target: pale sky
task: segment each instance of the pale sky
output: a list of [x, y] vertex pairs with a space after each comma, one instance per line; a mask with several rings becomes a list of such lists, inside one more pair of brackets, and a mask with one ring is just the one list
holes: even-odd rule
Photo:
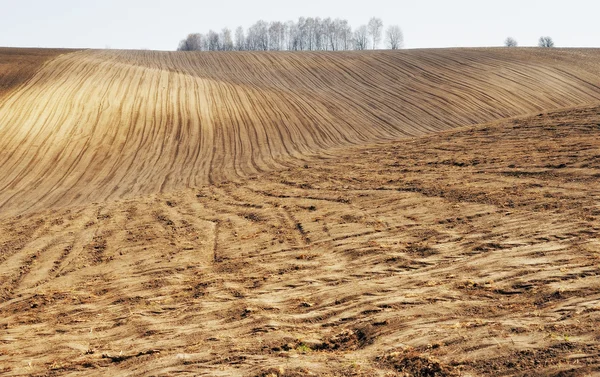
[[496, 1], [474, 0], [445, 1], [441, 0], [360, 0], [298, 0], [294, 1], [276, 0], [195, 0], [106, 0], [96, 1], [74, 0], [0, 0], [0, 46], [137, 49], [174, 50], [181, 39], [191, 32], [205, 33], [210, 29], [218, 31], [225, 27], [235, 29], [238, 25], [246, 28], [258, 20], [273, 21], [295, 20], [299, 17], [346, 18], [354, 28], [367, 23], [371, 16], [381, 17], [385, 25], [399, 24], [405, 33], [405, 48], [500, 46], [508, 36], [514, 37], [521, 46], [535, 46], [540, 36], [552, 36], [557, 47], [600, 47], [600, 0], [543, 1], [515, 0]]

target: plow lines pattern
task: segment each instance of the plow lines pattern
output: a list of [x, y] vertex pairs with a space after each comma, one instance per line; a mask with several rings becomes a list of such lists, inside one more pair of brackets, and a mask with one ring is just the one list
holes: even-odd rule
[[61, 55], [43, 66], [26, 85], [0, 98], [0, 210], [4, 215], [52, 207], [118, 199], [235, 179], [288, 165], [293, 161], [334, 152], [331, 148], [385, 141], [522, 114], [600, 101], [600, 69], [594, 64], [599, 54], [594, 50], [558, 51], [552, 55], [541, 50], [456, 50], [327, 54], [325, 53], [177, 53], [142, 51], [82, 51]]

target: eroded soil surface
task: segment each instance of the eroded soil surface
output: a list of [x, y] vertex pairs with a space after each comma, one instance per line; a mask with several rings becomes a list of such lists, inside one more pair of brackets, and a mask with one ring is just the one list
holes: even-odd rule
[[106, 375], [308, 376], [585, 376], [600, 373], [600, 107], [583, 107], [452, 130], [396, 142], [331, 150], [326, 157], [310, 157], [283, 170], [263, 173], [239, 180], [114, 201], [50, 209], [5, 218], [0, 221], [0, 374], [8, 376]]

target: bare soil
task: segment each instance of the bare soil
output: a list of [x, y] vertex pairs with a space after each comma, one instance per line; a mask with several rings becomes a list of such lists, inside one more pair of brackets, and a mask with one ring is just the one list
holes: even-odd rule
[[55, 49], [0, 48], [0, 98], [25, 83], [34, 76], [44, 63], [51, 60], [61, 54], [73, 52], [73, 50]]
[[[170, 141], [173, 122], [130, 131], [139, 144], [138, 155], [126, 148], [115, 156], [115, 145], [101, 125], [113, 118], [115, 135], [127, 119], [142, 126], [141, 110], [124, 115], [115, 96], [106, 96], [114, 113], [92, 117], [95, 96], [62, 98], [69, 110], [45, 119], [47, 107], [29, 107], [35, 81], [43, 86], [51, 65], [95, 58], [98, 66], [125, 67], [119, 52], [81, 52], [60, 56], [40, 70], [27, 85], [0, 99], [0, 117], [22, 124], [0, 123], [1, 158], [2, 198], [9, 198], [7, 177], [19, 166], [20, 177], [0, 216], [0, 376], [167, 376], [591, 376], [600, 372], [600, 104], [595, 99], [593, 61], [569, 57], [578, 51], [543, 52], [525, 49], [503, 55], [508, 63], [525, 58], [554, 70], [549, 55], [564, 63], [556, 74], [568, 69], [590, 81], [553, 86], [555, 90], [520, 92], [505, 100], [516, 105], [506, 114], [486, 114], [490, 121], [451, 129], [453, 121], [430, 131], [382, 138], [365, 136], [385, 123], [364, 124], [363, 142], [356, 132], [345, 142], [323, 136], [345, 121], [320, 125], [324, 145], [298, 141], [301, 134], [260, 145], [250, 153], [237, 136], [211, 148], [212, 164], [202, 179], [190, 179], [202, 164], [191, 151], [189, 134], [181, 130], [178, 144]], [[443, 55], [444, 64], [460, 55], [453, 50], [424, 52], [348, 54], [359, 59], [424, 59], [422, 55]], [[78, 118], [89, 147], [77, 149], [71, 131], [61, 136], [54, 124], [69, 124], [71, 115]], [[127, 173], [125, 178], [103, 173], [88, 181], [80, 158], [92, 152], [89, 164]], [[353, 110], [356, 99], [347, 99], [349, 118], [390, 112], [381, 98], [374, 101], [374, 112]], [[21, 144], [8, 144], [7, 140], [31, 140], [38, 156], [27, 162], [19, 160]], [[60, 160], [51, 160], [51, 140], [68, 147], [59, 155], [71, 158], [72, 170], [62, 170]], [[503, 57], [501, 50], [465, 50], [477, 63], [482, 56]], [[143, 76], [158, 74], [151, 65], [169, 54], [136, 56], [148, 60]], [[560, 108], [569, 96], [588, 105], [532, 112], [534, 107]], [[274, 163], [250, 170], [244, 162], [249, 155]], [[63, 78], [84, 77], [96, 73], [84, 64]], [[303, 55], [248, 54], [263, 59], [299, 59]], [[222, 107], [203, 120], [217, 119], [233, 106], [223, 98]], [[464, 103], [487, 103], [477, 88]], [[271, 155], [267, 146], [289, 146], [289, 154]], [[120, 186], [113, 196], [105, 196], [101, 183]], [[316, 114], [308, 111], [295, 124], [305, 127]], [[315, 88], [313, 102], [317, 107], [326, 99]], [[457, 106], [457, 117], [467, 117], [469, 105]], [[176, 145], [188, 153], [182, 161], [172, 149]], [[255, 104], [255, 115], [276, 107]], [[251, 112], [235, 115], [253, 125]], [[116, 90], [114, 95], [137, 89], [133, 84]], [[223, 152], [235, 144], [240, 158]], [[179, 92], [175, 83], [157, 94]], [[221, 59], [218, 54], [200, 54], [198, 59]], [[149, 109], [170, 102], [164, 99], [145, 105]], [[411, 96], [389, 89], [396, 100]], [[147, 157], [157, 168], [140, 168]], [[161, 143], [166, 149], [155, 155], [152, 148]], [[154, 187], [157, 176], [171, 182]], [[27, 108], [14, 119], [1, 117]], [[389, 121], [401, 131], [405, 123]], [[186, 118], [176, 111], [170, 120]], [[105, 142], [94, 143], [98, 131]], [[128, 75], [113, 81], [119, 87]], [[418, 111], [434, 112], [427, 104]], [[526, 117], [508, 113], [529, 112]], [[61, 173], [61, 179], [44, 181]]]
[[512, 375], [583, 376], [599, 370], [600, 289], [599, 285], [600, 217], [600, 107], [589, 107], [445, 132], [408, 141], [344, 150], [338, 158], [316, 159], [302, 166], [249, 178], [246, 182], [220, 184], [131, 200], [54, 210], [6, 219], [0, 225], [2, 264], [0, 363], [6, 375], [173, 375], [277, 375], [388, 376]]
[[600, 102], [600, 49], [545, 51], [541, 49], [446, 49], [428, 50], [325, 53], [193, 53], [177, 52], [88, 50], [61, 55], [43, 65], [25, 86], [0, 99], [0, 212], [13, 215], [50, 208], [122, 199], [245, 178], [250, 175], [281, 169], [298, 160], [333, 153], [331, 149], [425, 135], [429, 133], [554, 109]]

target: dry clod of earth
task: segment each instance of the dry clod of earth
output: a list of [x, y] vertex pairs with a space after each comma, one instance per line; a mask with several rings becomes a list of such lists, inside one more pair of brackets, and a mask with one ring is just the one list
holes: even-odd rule
[[198, 375], [203, 376], [586, 376], [600, 373], [600, 50], [522, 49], [514, 48], [315, 53], [175, 53], [144, 51], [83, 51], [0, 49], [0, 126], [0, 376]]

